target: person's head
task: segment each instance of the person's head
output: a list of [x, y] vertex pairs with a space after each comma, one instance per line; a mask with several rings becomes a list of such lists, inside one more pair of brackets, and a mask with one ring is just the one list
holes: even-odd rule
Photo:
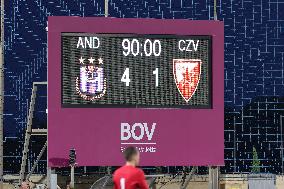
[[140, 157], [139, 151], [134, 147], [132, 146], [128, 147], [127, 147], [123, 153], [124, 155], [124, 157], [127, 163], [130, 163], [134, 165], [134, 166], [138, 166], [139, 165]]
[[29, 189], [30, 188], [29, 183], [29, 181], [25, 181], [21, 183], [21, 189]]

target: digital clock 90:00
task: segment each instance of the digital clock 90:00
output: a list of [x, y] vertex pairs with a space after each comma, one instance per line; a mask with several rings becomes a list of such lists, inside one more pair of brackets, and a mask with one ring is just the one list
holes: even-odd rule
[[[134, 38], [135, 39], [123, 39], [122, 43], [123, 51], [124, 49], [123, 54], [125, 56], [127, 56], [131, 54], [134, 56], [140, 55], [143, 56], [143, 55], [148, 56], [154, 55], [155, 56], [160, 56], [161, 54], [161, 44], [160, 40], [154, 40], [146, 39], [144, 42], [144, 43], [139, 42], [139, 40]], [[144, 55], [143, 53], [144, 51]]]

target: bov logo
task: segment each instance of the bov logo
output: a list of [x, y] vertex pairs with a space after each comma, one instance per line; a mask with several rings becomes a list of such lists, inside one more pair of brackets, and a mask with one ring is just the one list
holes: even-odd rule
[[133, 125], [128, 123], [121, 123], [121, 141], [133, 140], [138, 141], [142, 140], [145, 141], [145, 140], [150, 141], [152, 140], [156, 127], [156, 123], [149, 124], [147, 123], [134, 123]]

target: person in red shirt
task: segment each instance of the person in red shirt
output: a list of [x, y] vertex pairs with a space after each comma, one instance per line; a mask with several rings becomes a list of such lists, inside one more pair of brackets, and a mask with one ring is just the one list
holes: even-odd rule
[[135, 166], [139, 166], [140, 156], [139, 151], [134, 147], [127, 147], [123, 153], [126, 161], [126, 164], [120, 168], [115, 171], [113, 177], [114, 185], [114, 189], [149, 189], [147, 182], [146, 183], [144, 172], [140, 169]]

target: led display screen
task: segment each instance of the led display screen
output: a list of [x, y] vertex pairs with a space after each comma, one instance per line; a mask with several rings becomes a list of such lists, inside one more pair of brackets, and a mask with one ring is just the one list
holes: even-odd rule
[[63, 107], [144, 107], [149, 108], [156, 107], [161, 108], [165, 107], [172, 108], [211, 108], [211, 36], [194, 36], [160, 35], [114, 34], [76, 33], [62, 33], [61, 37], [62, 53], [62, 103]]

